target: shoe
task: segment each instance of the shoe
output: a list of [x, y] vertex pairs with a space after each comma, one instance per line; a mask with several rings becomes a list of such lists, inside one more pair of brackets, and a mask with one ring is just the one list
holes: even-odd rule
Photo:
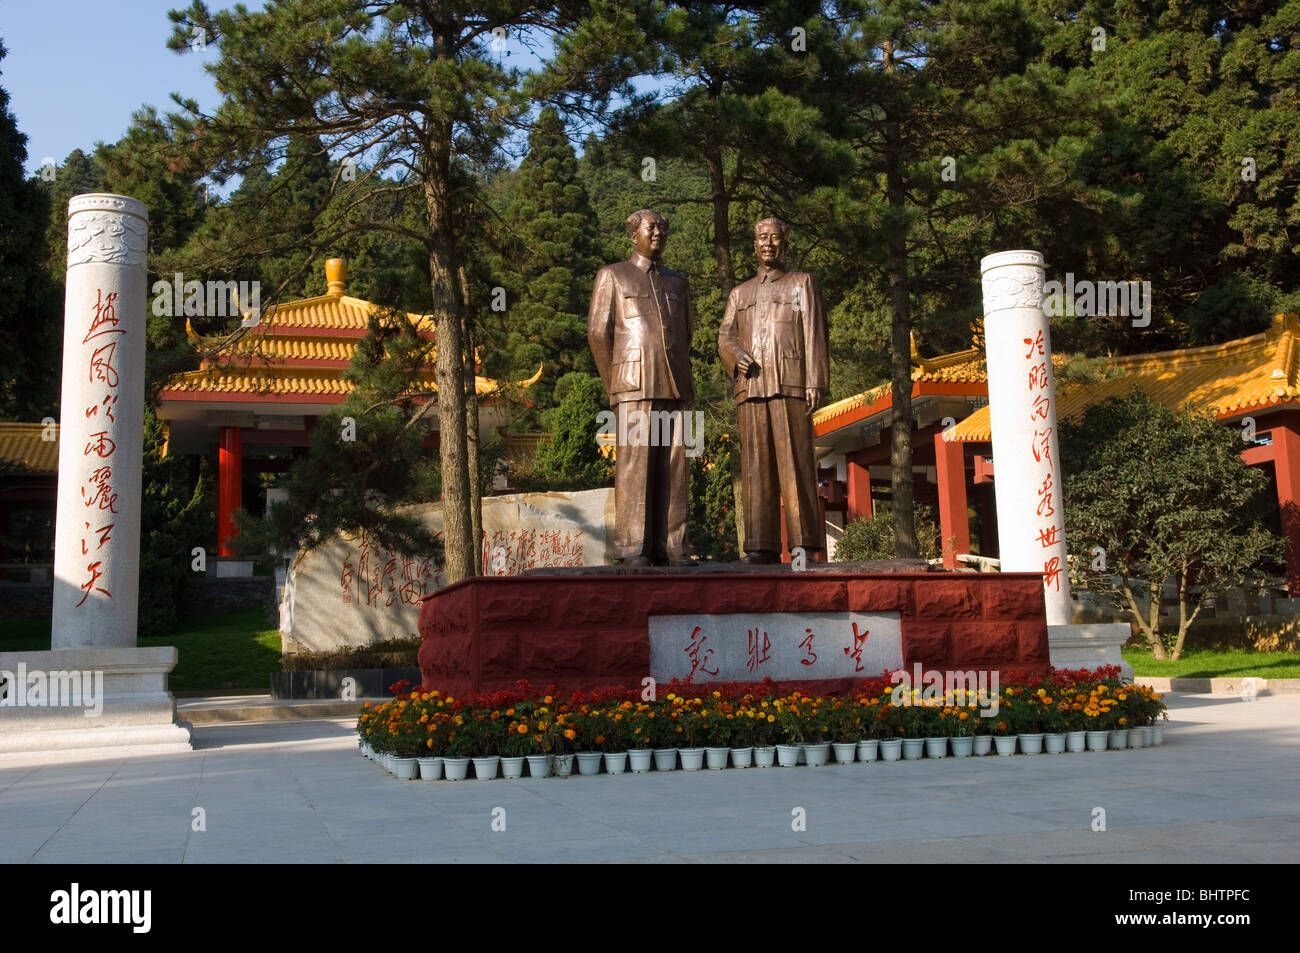
[[671, 567], [687, 567], [699, 565], [698, 561], [689, 555], [680, 555], [678, 556], [670, 556], [667, 560], [667, 565]]
[[648, 568], [652, 566], [651, 560], [644, 556], [639, 555], [621, 558], [619, 562], [621, 566], [631, 568]]
[[755, 551], [746, 554], [740, 561], [744, 564], [753, 565], [767, 565], [779, 563], [780, 559], [776, 553], [769, 551]]

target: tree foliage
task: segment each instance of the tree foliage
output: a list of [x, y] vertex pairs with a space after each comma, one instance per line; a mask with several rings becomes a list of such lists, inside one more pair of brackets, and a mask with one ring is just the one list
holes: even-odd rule
[[[1261, 583], [1283, 553], [1283, 542], [1267, 525], [1269, 480], [1262, 470], [1247, 466], [1239, 456], [1244, 447], [1239, 431], [1220, 424], [1212, 415], [1170, 411], [1135, 388], [1129, 395], [1092, 405], [1077, 422], [1061, 424], [1061, 443], [1067, 539], [1073, 559], [1088, 588], [1114, 596], [1116, 606], [1130, 612], [1157, 658], [1180, 658], [1189, 627], [1210, 595], [1229, 587]], [[1171, 579], [1177, 590], [1179, 610], [1177, 631], [1163, 631], [1159, 612], [1164, 586]], [[1141, 593], [1150, 600], [1144, 613], [1138, 598]]]

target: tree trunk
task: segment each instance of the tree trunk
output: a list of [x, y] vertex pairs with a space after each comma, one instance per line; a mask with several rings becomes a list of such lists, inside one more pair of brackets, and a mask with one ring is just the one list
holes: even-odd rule
[[436, 318], [436, 372], [444, 526], [445, 571], [448, 584], [473, 575], [473, 547], [468, 466], [465, 384], [464, 334], [455, 245], [452, 235], [449, 189], [452, 128], [449, 123], [429, 131], [430, 156], [423, 176], [427, 223], [430, 231], [429, 258], [432, 311]]
[[729, 216], [729, 199], [726, 188], [722, 153], [719, 145], [710, 137], [706, 147], [705, 157], [709, 172], [711, 201], [713, 220], [713, 248], [717, 280], [724, 302], [735, 283], [735, 272], [730, 247]]
[[1160, 621], [1159, 616], [1163, 585], [1163, 581], [1149, 584], [1150, 600], [1148, 610], [1148, 638], [1153, 650], [1154, 659], [1163, 660], [1168, 659], [1159, 630]]
[[[905, 227], [906, 194], [902, 173], [902, 148], [900, 123], [896, 116], [886, 115], [885, 131], [886, 196], [891, 209], [897, 213], [888, 236], [886, 270], [889, 283], [891, 310], [891, 507], [896, 557], [902, 559], [916, 558], [918, 551], [914, 518], [914, 506], [911, 392], [912, 388], [910, 299], [907, 263], [907, 237]], [[883, 53], [886, 72], [892, 74], [894, 70], [892, 41], [885, 41]]]
[[459, 268], [458, 274], [465, 316], [465, 345], [468, 379], [466, 391], [466, 419], [468, 480], [470, 492], [470, 519], [471, 525], [473, 568], [473, 575], [483, 575], [482, 550], [483, 531], [482, 514], [482, 480], [480, 471], [481, 455], [479, 428], [479, 404], [476, 385], [477, 379], [477, 363], [475, 349], [475, 321], [469, 295], [469, 287], [464, 265]]

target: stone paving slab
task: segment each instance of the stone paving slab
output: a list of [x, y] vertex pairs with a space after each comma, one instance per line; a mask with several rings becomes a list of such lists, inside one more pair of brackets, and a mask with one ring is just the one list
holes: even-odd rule
[[[1205, 695], [1170, 695], [1171, 718], [1164, 746], [1130, 751], [707, 772], [459, 782], [400, 782], [358, 754], [352, 719], [219, 724], [196, 727], [194, 752], [47, 764], [36, 755], [0, 761], [0, 863], [65, 863], [636, 862], [777, 863], [1000, 862], [1012, 863], [1293, 862], [1300, 857], [1300, 696], [1279, 694], [1247, 700]], [[1105, 810], [1106, 830], [1093, 831], [1094, 808]], [[506, 831], [492, 830], [495, 808], [504, 809]], [[192, 830], [195, 808], [202, 808], [207, 830]]]

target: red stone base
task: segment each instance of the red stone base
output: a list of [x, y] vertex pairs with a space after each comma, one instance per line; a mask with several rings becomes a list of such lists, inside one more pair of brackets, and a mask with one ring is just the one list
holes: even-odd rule
[[[507, 689], [523, 678], [537, 690], [553, 685], [562, 693], [617, 686], [636, 687], [649, 675], [648, 617], [653, 614], [825, 611], [899, 612], [905, 665], [938, 669], [1019, 669], [1045, 673], [1050, 666], [1041, 575], [1026, 573], [799, 573], [783, 572], [596, 575], [529, 575], [471, 578], [435, 591], [423, 603], [418, 624], [423, 640], [419, 655], [424, 688], [459, 694]], [[831, 691], [849, 687], [819, 680], [818, 690]]]

